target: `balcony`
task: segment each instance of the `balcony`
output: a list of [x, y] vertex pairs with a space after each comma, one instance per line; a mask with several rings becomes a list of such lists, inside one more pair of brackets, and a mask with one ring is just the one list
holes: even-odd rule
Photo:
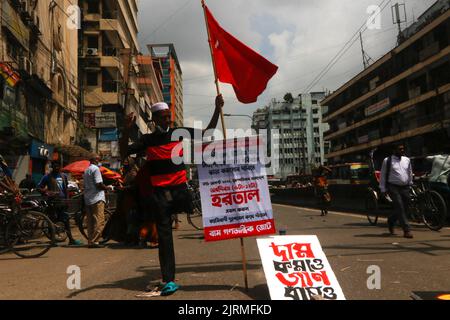
[[100, 60], [100, 66], [103, 68], [112, 68], [119, 69], [122, 75], [123, 75], [123, 66], [119, 59], [117, 57], [111, 56], [102, 56]]
[[105, 31], [115, 31], [119, 29], [120, 25], [118, 20], [116, 19], [107, 19], [104, 18], [100, 19], [100, 30]]
[[[84, 104], [88, 107], [100, 106], [104, 104], [109, 104], [113, 105], [121, 103], [119, 93], [114, 91], [113, 87], [107, 84], [105, 88], [99, 87], [86, 87], [85, 98]], [[106, 89], [107, 91], [102, 90]]]
[[99, 22], [101, 19], [101, 14], [97, 13], [85, 13], [83, 16], [83, 20], [87, 22]]

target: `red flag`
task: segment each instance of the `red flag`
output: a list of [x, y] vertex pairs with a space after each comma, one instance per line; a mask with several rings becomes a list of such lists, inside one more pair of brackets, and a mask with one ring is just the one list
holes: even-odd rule
[[241, 42], [222, 28], [213, 16], [205, 4], [205, 12], [210, 36], [211, 46], [215, 63], [217, 76], [219, 81], [233, 85], [234, 90], [239, 101], [246, 104], [256, 102], [259, 95], [265, 90], [270, 79], [276, 74], [278, 67]]

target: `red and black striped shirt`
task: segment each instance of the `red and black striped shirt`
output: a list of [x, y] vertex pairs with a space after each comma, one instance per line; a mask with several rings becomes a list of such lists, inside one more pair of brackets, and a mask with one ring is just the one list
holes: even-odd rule
[[[140, 141], [128, 147], [128, 155], [137, 154], [145, 152], [147, 159], [149, 162], [149, 169], [150, 181], [153, 187], [160, 188], [168, 188], [175, 187], [187, 184], [187, 174], [185, 165], [182, 161], [178, 164], [174, 163], [173, 156], [183, 157], [182, 139], [176, 141], [172, 141], [173, 136], [173, 132], [178, 129], [170, 129], [166, 132], [157, 131], [155, 133], [144, 135], [140, 140]], [[192, 139], [195, 137], [196, 130], [192, 128], [177, 128], [181, 130], [186, 130]], [[201, 133], [199, 137], [202, 137]]]

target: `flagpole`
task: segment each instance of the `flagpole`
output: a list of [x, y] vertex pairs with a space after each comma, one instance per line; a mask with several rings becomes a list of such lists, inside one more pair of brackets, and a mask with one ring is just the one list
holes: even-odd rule
[[[212, 45], [211, 42], [210, 31], [208, 26], [208, 22], [206, 14], [206, 7], [205, 0], [201, 0], [202, 7], [204, 12], [205, 24], [207, 31], [208, 37], [208, 41], [213, 67], [214, 72], [217, 95], [221, 95], [220, 89], [215, 62]], [[241, 247], [241, 251], [243, 263], [243, 268], [245, 287], [246, 291], [250, 290], [249, 289], [248, 285], [247, 262], [246, 255], [244, 243], [244, 239], [240, 238]], [[221, 117], [221, 120], [224, 138], [226, 141], [227, 137], [226, 132], [224, 113], [222, 108], [220, 113]]]
[[[219, 81], [217, 75], [216, 67], [214, 58], [213, 54], [213, 50], [211, 44], [211, 40], [210, 33], [207, 20], [205, 8], [206, 5], [204, 0], [201, 0], [201, 2], [204, 14], [205, 21], [205, 25], [207, 30], [208, 38], [208, 43], [209, 45], [212, 62], [214, 72], [217, 95], [221, 94], [220, 90]], [[220, 114], [221, 118], [221, 122], [223, 130], [224, 139], [227, 139], [226, 133], [225, 120], [222, 108]]]

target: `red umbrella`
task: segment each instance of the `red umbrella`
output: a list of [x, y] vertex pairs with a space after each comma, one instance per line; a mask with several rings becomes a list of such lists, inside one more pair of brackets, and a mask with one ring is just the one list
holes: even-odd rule
[[85, 161], [78, 161], [71, 164], [67, 166], [62, 169], [65, 173], [66, 172], [70, 173], [75, 176], [79, 176], [83, 175], [86, 170], [90, 165], [90, 161], [83, 160]]
[[122, 175], [118, 173], [104, 167], [100, 167], [101, 172], [103, 177], [110, 180], [114, 180], [122, 182]]
[[[71, 164], [61, 169], [65, 172], [71, 173], [73, 176], [77, 176], [78, 177], [82, 176], [87, 169], [90, 165], [90, 161], [79, 161]], [[122, 176], [118, 173], [104, 167], [100, 167], [101, 172], [103, 177], [107, 179], [114, 180], [122, 180]]]

